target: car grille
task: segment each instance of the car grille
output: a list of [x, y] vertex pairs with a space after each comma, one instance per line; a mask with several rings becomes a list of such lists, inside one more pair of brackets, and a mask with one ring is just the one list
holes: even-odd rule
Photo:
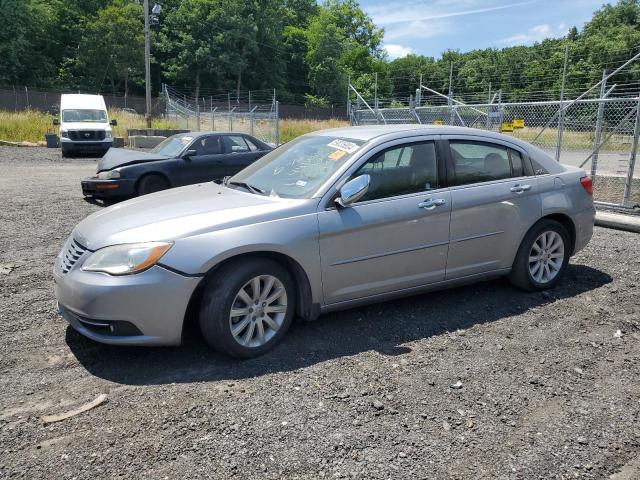
[[105, 137], [105, 131], [101, 130], [71, 130], [68, 132], [70, 140], [79, 141], [88, 141], [103, 140]]
[[61, 263], [60, 265], [62, 273], [66, 274], [71, 270], [78, 260], [87, 250], [87, 248], [83, 246], [74, 239], [71, 240], [66, 247], [63, 253]]

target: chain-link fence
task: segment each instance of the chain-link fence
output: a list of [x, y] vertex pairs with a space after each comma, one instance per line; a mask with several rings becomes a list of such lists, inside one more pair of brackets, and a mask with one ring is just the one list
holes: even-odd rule
[[615, 97], [561, 102], [557, 101], [511, 103], [461, 104], [450, 101], [445, 105], [422, 105], [419, 99], [412, 105], [401, 108], [372, 108], [361, 99], [350, 110], [351, 123], [355, 125], [412, 123], [463, 126], [501, 132], [536, 145], [563, 163], [584, 168], [591, 173], [594, 180], [594, 197], [600, 204], [615, 207], [631, 207], [640, 204], [640, 172], [634, 172], [640, 118], [639, 111], [640, 98], [621, 98]]
[[188, 98], [175, 92], [168, 86], [163, 86], [166, 108], [166, 117], [176, 122], [177, 128], [195, 131], [228, 131], [248, 133], [265, 142], [275, 146], [279, 144], [279, 102], [273, 98], [270, 104], [232, 103], [225, 104], [213, 101], [207, 102], [206, 98], [198, 99]]

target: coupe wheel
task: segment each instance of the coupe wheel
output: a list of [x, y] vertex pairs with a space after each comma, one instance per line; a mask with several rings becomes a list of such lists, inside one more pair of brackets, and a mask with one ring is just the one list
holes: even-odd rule
[[278, 264], [268, 259], [251, 259], [224, 267], [208, 282], [203, 295], [200, 314], [200, 328], [207, 343], [215, 349], [235, 357], [248, 358], [262, 354], [277, 344], [284, 335], [289, 327], [295, 311], [295, 291], [293, 282], [288, 272]]
[[569, 236], [563, 225], [553, 220], [544, 219], [537, 223], [526, 235], [517, 253], [509, 278], [512, 283], [518, 287], [529, 291], [542, 290], [552, 288], [560, 279], [565, 269], [569, 259]]

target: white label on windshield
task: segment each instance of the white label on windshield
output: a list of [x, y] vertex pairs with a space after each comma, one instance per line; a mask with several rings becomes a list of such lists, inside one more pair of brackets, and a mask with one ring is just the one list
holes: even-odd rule
[[303, 180], [298, 180], [295, 184], [302, 187], [306, 186], [307, 182]]
[[193, 137], [192, 137], [186, 136], [188, 137], [183, 137], [180, 139], [180, 143], [183, 145], [185, 145], [192, 141], [193, 139]]
[[354, 152], [359, 148], [357, 144], [339, 139], [335, 139], [335, 140], [328, 144], [328, 146], [344, 151], [350, 154]]

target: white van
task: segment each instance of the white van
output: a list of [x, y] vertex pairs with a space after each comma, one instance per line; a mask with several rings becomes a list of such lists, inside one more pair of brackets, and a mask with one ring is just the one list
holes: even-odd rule
[[109, 122], [108, 115], [104, 99], [101, 95], [77, 94], [62, 94], [60, 105], [60, 120], [55, 119], [53, 123], [60, 126], [59, 133], [62, 156], [81, 151], [85, 152], [90, 151], [103, 154], [113, 145], [113, 137], [111, 127], [117, 125], [116, 119]]

